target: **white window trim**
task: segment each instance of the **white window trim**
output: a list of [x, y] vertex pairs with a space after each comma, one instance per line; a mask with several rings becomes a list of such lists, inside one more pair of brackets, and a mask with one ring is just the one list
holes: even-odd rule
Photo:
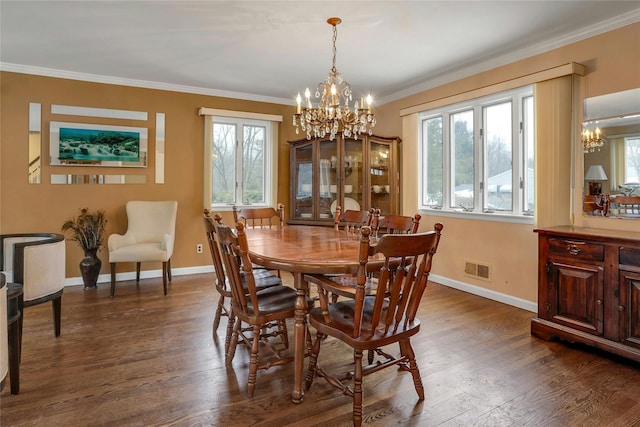
[[[228, 110], [216, 109], [203, 107], [199, 109], [198, 115], [205, 116], [204, 125], [204, 149], [203, 156], [204, 160], [203, 205], [207, 210], [226, 211], [230, 211], [234, 208], [232, 204], [225, 206], [216, 204], [212, 205], [212, 156], [213, 122], [214, 116], [238, 119], [268, 121], [270, 122], [270, 138], [268, 150], [265, 154], [265, 161], [269, 168], [270, 172], [265, 175], [265, 204], [252, 204], [247, 206], [277, 206], [278, 170], [278, 123], [283, 121], [282, 115], [276, 115]], [[234, 205], [240, 207], [245, 206], [241, 204]]]
[[[478, 207], [482, 202], [478, 196], [474, 197], [474, 212], [467, 212], [460, 208], [447, 207], [451, 200], [446, 196], [442, 207], [435, 207], [422, 204], [424, 177], [424, 145], [422, 139], [422, 126], [424, 120], [440, 116], [447, 112], [447, 119], [443, 120], [443, 134], [449, 131], [450, 124], [448, 118], [454, 113], [471, 109], [474, 110], [474, 139], [481, 144], [483, 148], [474, 150], [474, 162], [478, 163], [484, 156], [484, 143], [479, 136], [479, 126], [483, 126], [483, 116], [478, 117], [476, 112], [488, 106], [509, 100], [519, 105], [513, 117], [514, 135], [518, 134], [518, 143], [514, 141], [512, 154], [514, 162], [518, 162], [520, 171], [512, 176], [513, 183], [512, 188], [519, 190], [518, 201], [514, 200], [514, 208], [516, 202], [521, 205], [524, 194], [524, 190], [520, 188], [519, 178], [522, 173], [526, 174], [526, 164], [520, 164], [521, 157], [515, 156], [524, 156], [522, 139], [523, 135], [519, 128], [519, 122], [523, 120], [523, 108], [522, 101], [525, 97], [533, 96], [533, 86], [526, 86], [463, 101], [458, 103], [440, 106], [436, 109], [420, 112], [417, 118], [419, 141], [419, 157], [420, 161], [418, 194], [419, 212], [424, 215], [502, 222], [529, 224], [533, 224], [534, 218], [532, 213], [519, 213], [499, 211], [489, 212], [483, 212]], [[443, 148], [443, 191], [449, 191], [451, 166], [451, 140]], [[476, 181], [481, 172], [477, 167], [474, 171]], [[519, 207], [518, 212], [523, 208]]]

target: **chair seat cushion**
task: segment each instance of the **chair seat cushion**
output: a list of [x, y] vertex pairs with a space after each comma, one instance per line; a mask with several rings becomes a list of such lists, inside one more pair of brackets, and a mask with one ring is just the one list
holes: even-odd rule
[[[346, 341], [356, 348], [366, 349], [379, 347], [388, 344], [384, 341], [397, 342], [397, 336], [405, 333], [410, 336], [418, 332], [420, 323], [417, 319], [410, 323], [400, 321], [398, 329], [385, 331], [382, 322], [380, 328], [371, 324], [375, 296], [367, 296], [364, 300], [364, 311], [362, 319], [361, 336], [353, 339], [354, 334], [355, 300], [352, 299], [329, 304], [327, 317], [320, 307], [312, 309], [309, 314], [310, 324], [320, 331], [328, 335], [336, 337]], [[385, 300], [380, 317], [386, 316], [388, 304]]]
[[[261, 289], [259, 288], [264, 288], [273, 286], [282, 285], [282, 280], [277, 276], [273, 274], [266, 270], [253, 270], [253, 273], [256, 285], [256, 288]], [[244, 274], [243, 277], [243, 283], [244, 281]]]
[[161, 248], [161, 243], [138, 243], [135, 244], [123, 246], [109, 253], [109, 260], [111, 263], [120, 262], [133, 262], [156, 261], [161, 261], [163, 262], [168, 261], [167, 251]]
[[[280, 286], [274, 286], [259, 290], [258, 289], [257, 294], [260, 315], [267, 315], [273, 313], [279, 313], [288, 311], [292, 313], [295, 311], [296, 293], [295, 289], [282, 285]], [[311, 308], [314, 304], [314, 302], [311, 298], [307, 297], [307, 307]], [[253, 305], [249, 300], [248, 305], [248, 309], [253, 313]]]

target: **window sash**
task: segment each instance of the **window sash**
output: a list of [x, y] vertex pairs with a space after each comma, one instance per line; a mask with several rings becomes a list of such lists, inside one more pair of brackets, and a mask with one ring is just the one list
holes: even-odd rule
[[[211, 158], [211, 207], [252, 206], [267, 206], [272, 198], [271, 183], [272, 179], [273, 151], [271, 139], [271, 123], [267, 121], [227, 117], [214, 117], [212, 119]], [[221, 155], [220, 150], [223, 144], [226, 149], [225, 156]], [[220, 185], [221, 180], [228, 180], [224, 185]], [[227, 139], [224, 142], [218, 139], [223, 136]]]
[[512, 101], [508, 100], [483, 107], [483, 122], [482, 141], [485, 155], [483, 160], [484, 172], [482, 177], [483, 201], [483, 211], [495, 210], [513, 212], [513, 193], [518, 190], [513, 181], [513, 155], [514, 151], [513, 136], [513, 108]]
[[443, 169], [444, 150], [443, 143], [443, 135], [445, 131], [442, 116], [425, 119], [423, 122], [422, 132], [426, 146], [423, 152], [422, 163], [426, 168], [424, 175], [424, 183], [422, 195], [422, 200], [430, 207], [443, 207], [443, 188], [444, 190]]
[[640, 183], [640, 136], [624, 137], [624, 184], [635, 183]]
[[265, 172], [267, 168], [266, 162], [267, 138], [268, 133], [267, 126], [263, 124], [243, 124], [243, 144], [241, 144], [242, 153], [238, 156], [242, 163], [242, 179], [240, 187], [241, 197], [242, 204], [265, 204], [266, 199]]
[[[457, 112], [450, 115], [450, 137], [452, 153], [452, 157], [450, 197], [450, 208], [455, 208], [459, 207], [465, 210], [472, 210], [475, 202], [476, 179], [475, 176], [475, 158], [476, 146], [474, 134], [474, 110], [466, 110], [468, 111]], [[469, 151], [469, 144], [471, 151]]]

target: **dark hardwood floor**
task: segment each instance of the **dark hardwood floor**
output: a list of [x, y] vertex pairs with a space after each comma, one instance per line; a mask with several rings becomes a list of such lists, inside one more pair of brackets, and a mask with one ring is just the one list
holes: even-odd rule
[[[0, 396], [0, 426], [10, 426], [347, 426], [351, 424], [351, 399], [320, 379], [315, 382], [300, 405], [291, 403], [292, 365], [259, 372], [255, 398], [246, 398], [247, 348], [239, 347], [232, 368], [226, 369], [223, 355], [225, 319], [214, 338], [211, 329], [217, 295], [211, 283], [214, 274], [175, 277], [165, 298], [160, 279], [118, 283], [116, 299], [109, 299], [109, 286], [101, 283], [97, 290], [84, 291], [81, 286], [64, 289], [61, 337], [54, 338], [50, 304], [26, 308], [25, 316], [20, 395], [10, 395], [9, 379]], [[640, 426], [640, 365], [586, 348], [558, 342], [545, 342], [529, 335], [531, 313], [436, 284], [430, 284], [421, 307], [422, 331], [413, 340], [426, 392], [426, 401], [418, 402], [410, 374], [388, 369], [364, 378], [364, 425], [391, 426]], [[326, 369], [348, 368], [353, 357], [348, 349], [330, 340], [323, 347], [320, 362]]]

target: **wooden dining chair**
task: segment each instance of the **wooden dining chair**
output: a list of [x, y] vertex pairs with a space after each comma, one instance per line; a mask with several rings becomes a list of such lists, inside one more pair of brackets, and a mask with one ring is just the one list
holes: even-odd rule
[[583, 199], [583, 211], [588, 214], [596, 216], [607, 216], [609, 210], [610, 204], [609, 195], [599, 194], [597, 195], [585, 195]]
[[372, 226], [372, 234], [377, 237], [378, 237], [384, 234], [414, 234], [418, 231], [421, 218], [421, 215], [417, 214], [413, 216], [407, 216], [392, 214], [387, 214], [381, 217], [379, 210], [376, 210], [373, 215]]
[[357, 233], [363, 225], [371, 225], [374, 212], [374, 209], [366, 210], [347, 210], [342, 212], [340, 206], [336, 207], [336, 212], [334, 222], [334, 226], [336, 230], [343, 229], [348, 232]]
[[250, 208], [244, 208], [238, 209], [235, 205], [233, 209], [234, 224], [241, 220], [245, 227], [269, 227], [278, 226], [282, 227], [284, 224], [284, 204], [278, 203], [277, 211], [274, 207]]
[[[271, 334], [265, 332], [274, 328], [278, 331], [282, 331], [286, 320], [295, 316], [296, 291], [292, 288], [283, 285], [269, 287], [265, 289], [258, 289], [251, 262], [248, 255], [249, 249], [244, 223], [240, 221], [236, 225], [237, 234], [228, 227], [217, 223], [214, 224], [222, 258], [231, 287], [232, 299], [232, 309], [235, 320], [230, 344], [226, 356], [226, 363], [231, 364], [238, 341], [247, 344], [251, 351], [247, 391], [250, 398], [254, 395], [258, 370], [286, 364], [293, 361], [293, 357], [283, 355], [282, 351], [288, 347], [288, 341], [282, 341], [284, 348], [268, 340], [279, 333]], [[271, 357], [260, 360], [260, 346], [270, 349]], [[313, 307], [313, 301], [307, 298], [308, 307]], [[244, 280], [240, 274], [244, 273]], [[243, 323], [249, 326], [244, 328]]]
[[[231, 305], [226, 305], [225, 300], [231, 301], [231, 287], [225, 271], [215, 233], [215, 223], [223, 224], [220, 216], [216, 214], [213, 219], [208, 210], [204, 208], [203, 217], [205, 230], [214, 268], [215, 276], [215, 288], [219, 295], [219, 297], [212, 328], [214, 337], [219, 326], [221, 317], [226, 316], [228, 320], [225, 342], [225, 355], [228, 350], [230, 344], [235, 319]], [[262, 289], [273, 286], [282, 285], [281, 279], [265, 270], [260, 270], [255, 273], [254, 278], [257, 289]], [[241, 280], [245, 276], [241, 273]], [[286, 329], [283, 332], [286, 338]], [[246, 289], [246, 279], [244, 285]]]
[[[279, 202], [277, 211], [274, 207], [250, 208], [243, 208], [239, 209], [235, 206], [233, 206], [233, 210], [234, 224], [241, 220], [246, 228], [265, 227], [271, 228], [276, 226], [280, 227], [284, 227], [284, 204], [280, 203]], [[260, 269], [264, 269], [264, 267], [259, 265], [254, 264], [253, 266], [254, 270]], [[282, 276], [280, 270], [273, 270], [277, 273], [278, 278]]]
[[[353, 422], [356, 427], [362, 424], [363, 398], [363, 377], [390, 366], [399, 365], [401, 371], [410, 371], [419, 400], [424, 400], [424, 389], [410, 340], [420, 329], [420, 321], [416, 316], [428, 279], [443, 227], [441, 223], [435, 223], [434, 231], [412, 234], [387, 234], [378, 239], [375, 245], [370, 244], [371, 227], [362, 227], [359, 255], [359, 265], [353, 297], [330, 305], [328, 295], [338, 290], [343, 290], [344, 283], [341, 277], [318, 275], [304, 275], [305, 281], [317, 285], [320, 297], [320, 306], [311, 310], [308, 317], [310, 323], [317, 331], [310, 358], [308, 371], [305, 380], [306, 389], [310, 388], [315, 377], [323, 377], [332, 385], [353, 398]], [[353, 348], [354, 370], [342, 375], [331, 374], [320, 367], [318, 359], [322, 342], [327, 336], [333, 337]], [[366, 274], [369, 257], [380, 253], [385, 258], [377, 283], [377, 293], [368, 296], [366, 289], [369, 279]], [[363, 366], [363, 351], [374, 351], [385, 359]], [[395, 343], [399, 343], [399, 356], [393, 356], [380, 348]], [[394, 267], [392, 260], [399, 259], [403, 260]], [[353, 380], [353, 387], [347, 385], [346, 380]], [[346, 276], [346, 280], [352, 280], [351, 276]]]

